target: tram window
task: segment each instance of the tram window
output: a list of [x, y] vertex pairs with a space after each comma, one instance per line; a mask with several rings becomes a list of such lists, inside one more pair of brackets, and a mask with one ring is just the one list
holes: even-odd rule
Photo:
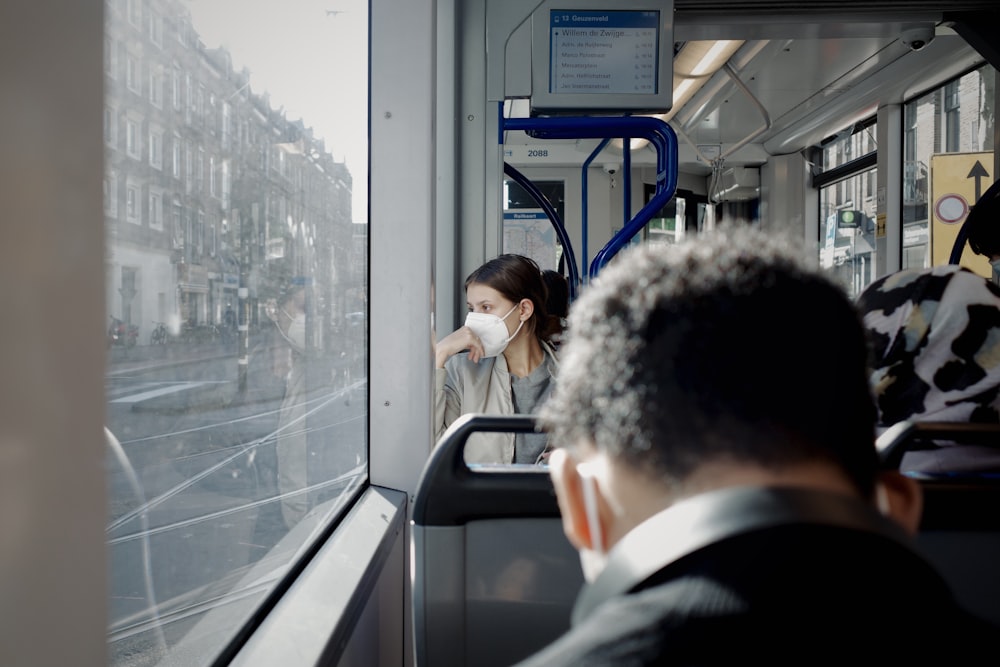
[[[935, 249], [931, 248], [932, 224], [929, 204], [939, 193], [934, 192], [930, 176], [932, 156], [936, 154], [993, 152], [995, 121], [994, 109], [996, 73], [990, 66], [985, 65], [905, 103], [903, 118], [904, 146], [903, 193], [903, 243], [902, 268], [923, 268], [942, 263], [934, 257], [948, 257], [951, 249]], [[975, 201], [974, 185], [970, 180], [969, 201]], [[938, 184], [948, 181], [940, 174], [935, 174]], [[960, 178], [965, 179], [970, 169], [966, 166]], [[992, 164], [987, 164], [986, 171], [993, 172]], [[993, 180], [992, 174], [983, 187]]]
[[820, 265], [832, 273], [853, 298], [859, 294], [875, 277], [876, 246], [874, 236], [875, 194], [872, 188], [874, 168], [820, 189], [821, 223]]
[[842, 130], [816, 147], [818, 173], [820, 214], [819, 257], [820, 265], [830, 271], [853, 297], [875, 278], [876, 245], [874, 235], [874, 221], [876, 214], [876, 170], [874, 166], [877, 149], [877, 120], [873, 117]]
[[[677, 243], [684, 239], [686, 235], [698, 233], [714, 228], [714, 209], [708, 205], [707, 197], [685, 190], [677, 190], [674, 197], [655, 213], [643, 230], [642, 239], [648, 242]], [[644, 193], [645, 201], [649, 202], [655, 195], [655, 185], [645, 184]]]
[[367, 136], [367, 67], [368, 5], [360, 0], [343, 0], [333, 12], [311, 3], [164, 0], [107, 4], [105, 18], [106, 272], [108, 365], [106, 371], [109, 497], [108, 528], [111, 665], [151, 664], [169, 654], [207, 613], [214, 617], [210, 645], [200, 644], [206, 665], [230, 638], [252, 613], [319, 527], [334, 519], [367, 481]]

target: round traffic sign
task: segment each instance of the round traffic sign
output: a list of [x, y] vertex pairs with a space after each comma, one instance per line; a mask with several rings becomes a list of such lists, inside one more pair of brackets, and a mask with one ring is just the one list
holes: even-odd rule
[[954, 224], [964, 220], [969, 211], [969, 206], [965, 198], [957, 194], [950, 194], [942, 196], [938, 199], [935, 205], [935, 211], [938, 219], [947, 224]]

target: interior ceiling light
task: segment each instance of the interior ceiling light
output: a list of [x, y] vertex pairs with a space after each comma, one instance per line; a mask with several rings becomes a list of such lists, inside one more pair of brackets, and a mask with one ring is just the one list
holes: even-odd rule
[[[673, 60], [673, 92], [671, 109], [665, 113], [652, 116], [668, 122], [733, 55], [744, 44], [743, 40], [720, 40], [718, 41], [690, 41], [685, 43]], [[643, 147], [649, 142], [645, 139], [635, 138], [630, 140], [630, 149], [635, 150]], [[610, 145], [619, 150], [623, 149], [623, 140], [615, 139]]]

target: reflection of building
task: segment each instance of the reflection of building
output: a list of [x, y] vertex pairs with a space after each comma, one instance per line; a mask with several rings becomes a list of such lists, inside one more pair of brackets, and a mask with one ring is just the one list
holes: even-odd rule
[[[105, 73], [107, 91], [104, 126], [106, 149], [105, 202], [107, 237], [108, 312], [138, 325], [144, 341], [154, 321], [220, 323], [228, 303], [236, 306], [242, 280], [252, 302], [276, 296], [283, 284], [296, 277], [309, 279], [318, 313], [344, 316], [335, 291], [346, 281], [351, 243], [351, 175], [301, 121], [288, 121], [282, 112], [272, 110], [267, 96], [252, 93], [249, 71], [234, 71], [227, 51], [207, 49], [191, 24], [190, 15], [179, 0], [107, 2]], [[319, 345], [323, 332], [316, 330], [314, 338]]]
[[903, 186], [903, 267], [922, 267], [930, 264], [929, 245], [929, 194], [931, 190], [929, 168], [932, 154], [992, 151], [994, 127], [994, 74], [987, 65], [949, 82], [903, 105], [903, 141], [904, 161]]

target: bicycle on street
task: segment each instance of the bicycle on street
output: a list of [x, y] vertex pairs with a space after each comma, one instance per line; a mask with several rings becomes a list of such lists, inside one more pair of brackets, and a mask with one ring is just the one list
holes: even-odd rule
[[168, 332], [165, 323], [161, 322], [153, 321], [154, 325], [155, 325], [150, 337], [150, 345], [162, 345], [167, 343], [168, 337]]

